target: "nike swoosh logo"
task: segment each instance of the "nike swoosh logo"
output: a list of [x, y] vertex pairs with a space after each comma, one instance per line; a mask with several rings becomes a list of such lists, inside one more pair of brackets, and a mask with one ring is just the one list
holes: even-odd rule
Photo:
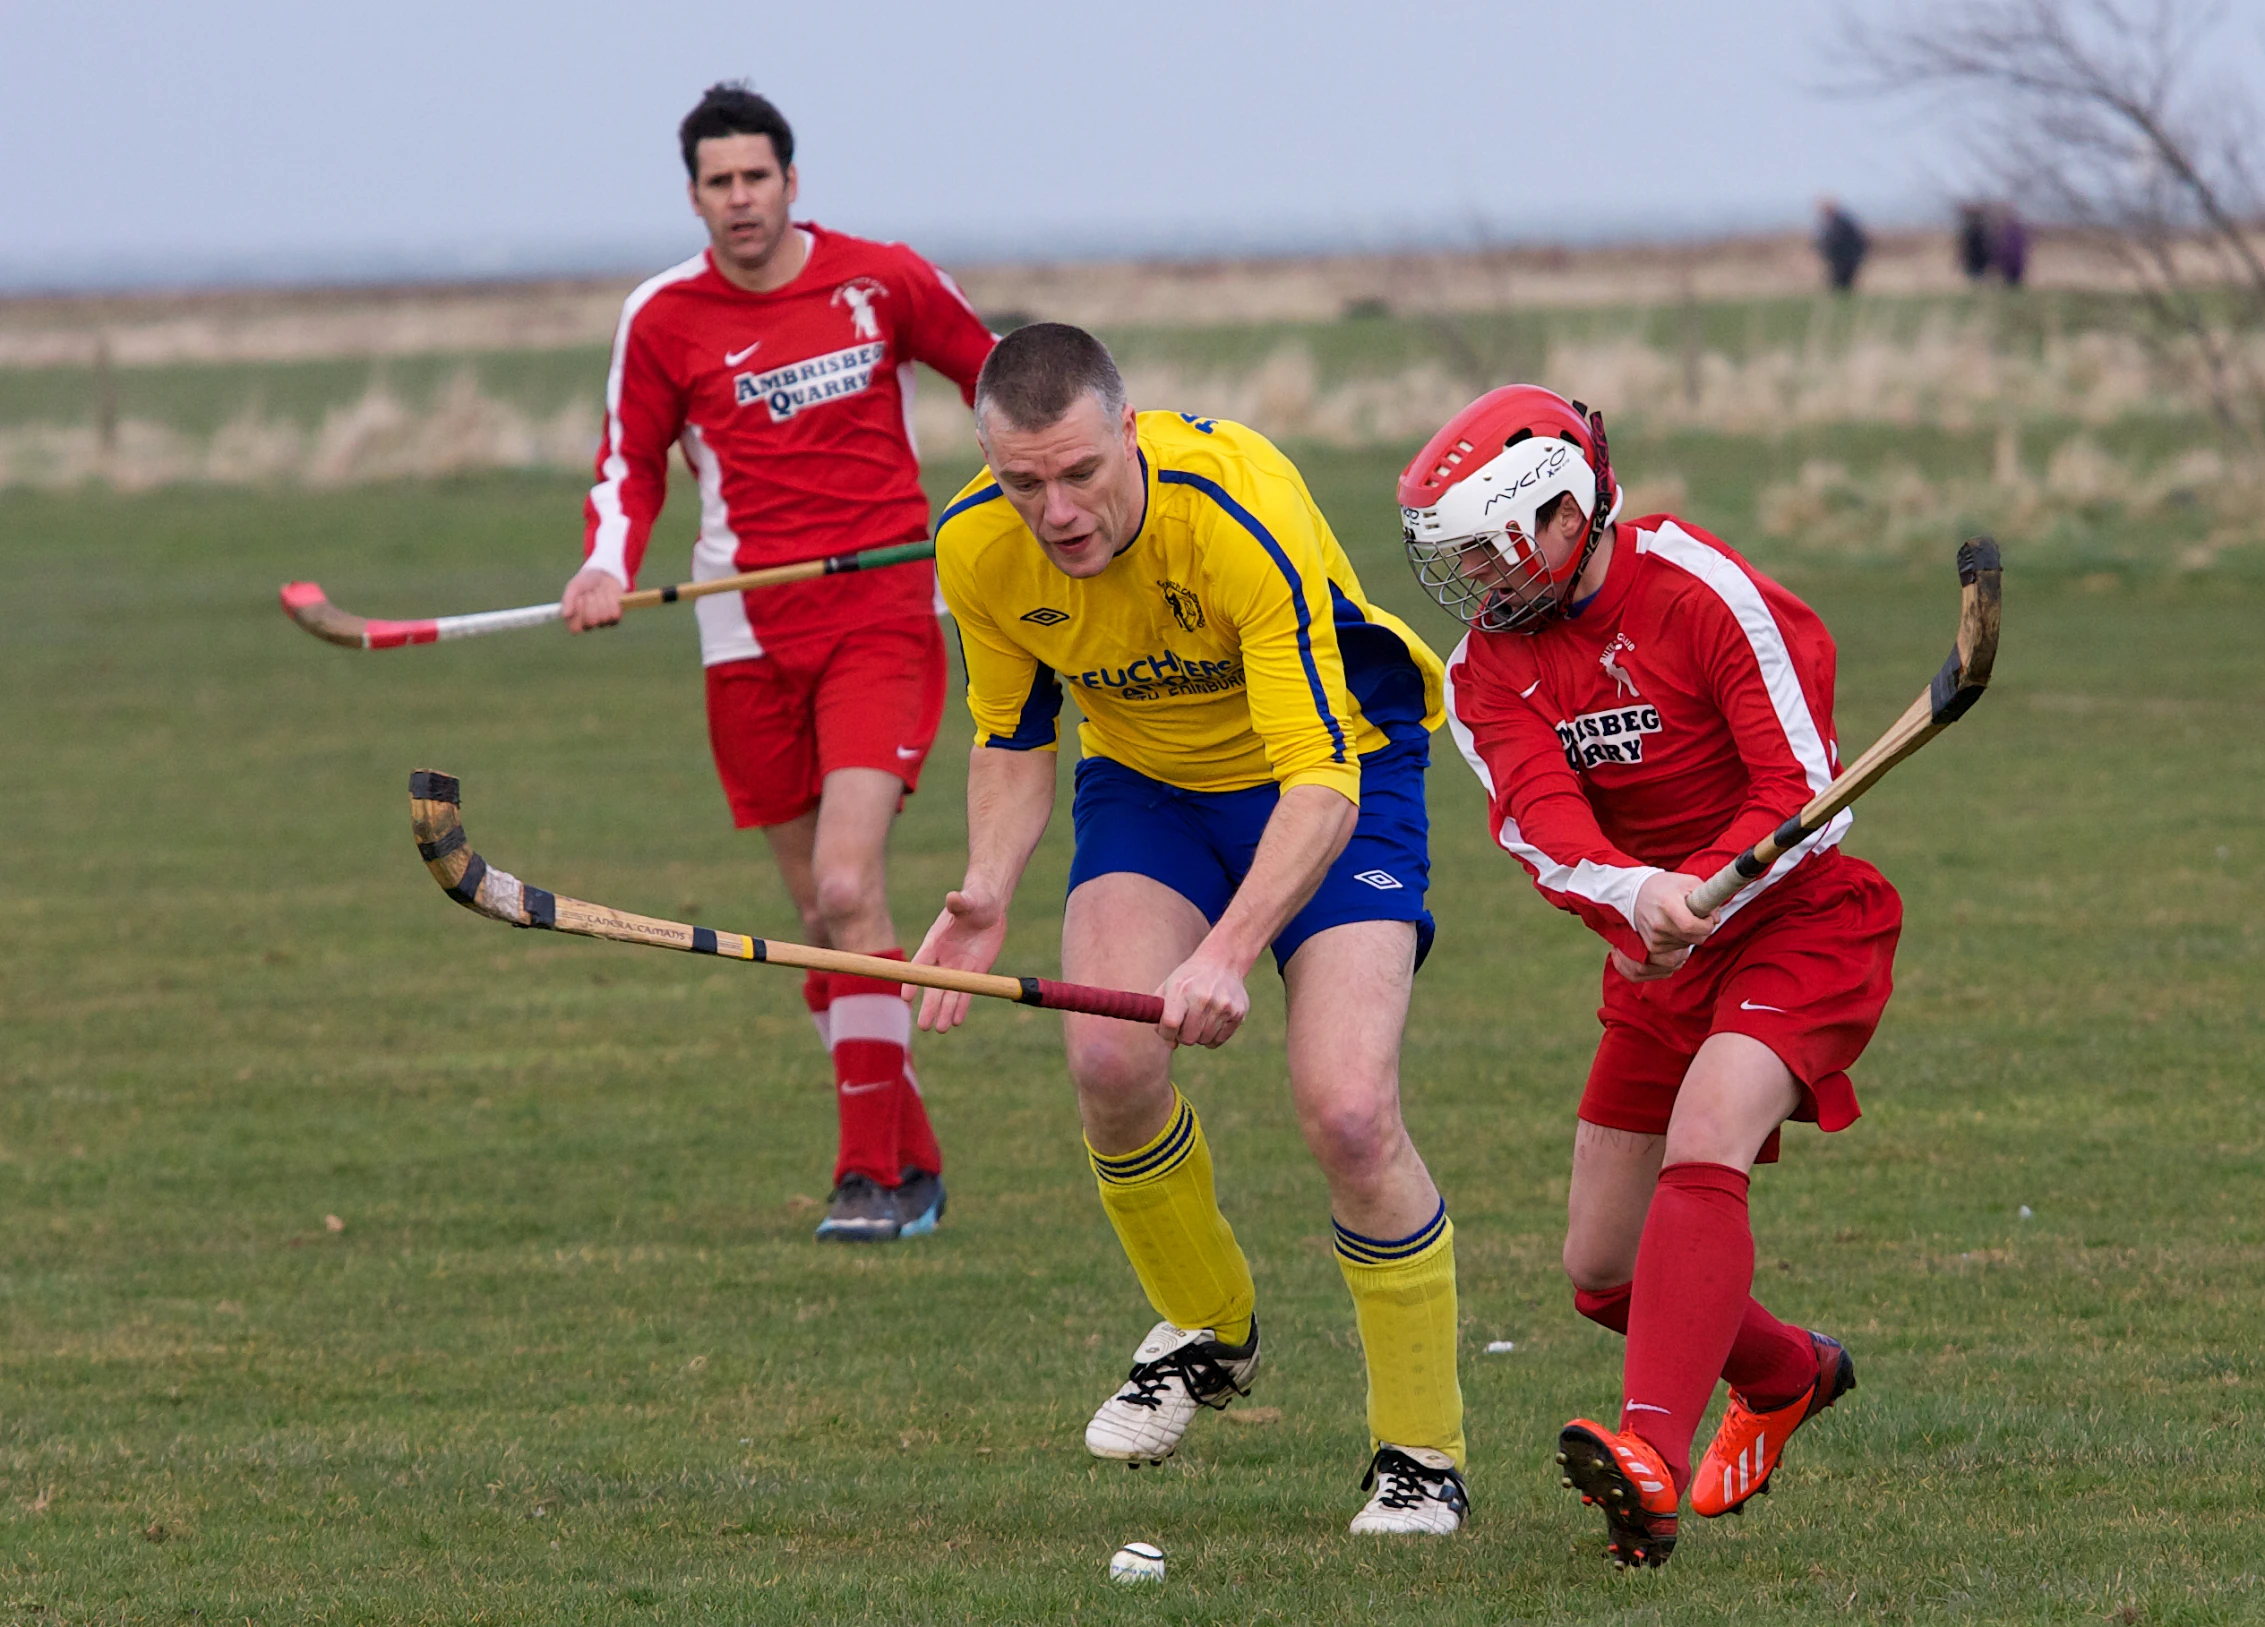
[[895, 748], [896, 754], [900, 760], [911, 760], [921, 756], [920, 748], [911, 748], [900, 746]]
[[1541, 680], [1537, 679], [1523, 690], [1519, 692], [1520, 698], [1529, 698], [1539, 686]]
[[842, 1083], [837, 1087], [840, 1095], [849, 1096], [869, 1093], [890, 1088], [898, 1082], [894, 1078], [875, 1082], [860, 1084]]
[[724, 358], [726, 366], [736, 366], [743, 362], [759, 348], [760, 340], [736, 352], [726, 352]]
[[1754, 1011], [1768, 1011], [1786, 1015], [1785, 1008], [1750, 1001], [1742, 999], [1740, 1003], [1740, 1009]]
[[1672, 1410], [1662, 1406], [1633, 1402], [1624, 1402], [1623, 1410], [1638, 1410], [1651, 1411], [1665, 1414]]

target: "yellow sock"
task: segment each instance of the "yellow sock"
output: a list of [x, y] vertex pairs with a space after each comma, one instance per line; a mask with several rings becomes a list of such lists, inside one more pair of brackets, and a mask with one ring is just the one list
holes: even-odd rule
[[1151, 1304], [1160, 1316], [1183, 1329], [1213, 1328], [1223, 1344], [1239, 1345], [1248, 1338], [1256, 1294], [1249, 1266], [1216, 1200], [1211, 1157], [1194, 1110], [1175, 1089], [1172, 1115], [1164, 1131], [1147, 1145], [1125, 1154], [1104, 1155], [1087, 1146], [1104, 1208]]
[[1445, 1450], [1460, 1469], [1466, 1455], [1457, 1367], [1458, 1316], [1452, 1226], [1442, 1205], [1431, 1221], [1407, 1238], [1378, 1242], [1335, 1226], [1337, 1260], [1354, 1301], [1368, 1371], [1368, 1421], [1373, 1443]]

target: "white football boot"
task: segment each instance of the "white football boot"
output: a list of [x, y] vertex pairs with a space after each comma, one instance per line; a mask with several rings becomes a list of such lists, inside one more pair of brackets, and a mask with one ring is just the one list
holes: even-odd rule
[[1212, 1329], [1184, 1330], [1167, 1321], [1158, 1323], [1139, 1347], [1126, 1383], [1095, 1413], [1084, 1434], [1088, 1450], [1097, 1457], [1125, 1461], [1132, 1467], [1161, 1463], [1173, 1453], [1200, 1406], [1223, 1410], [1236, 1396], [1247, 1395], [1260, 1358], [1255, 1318], [1247, 1341], [1238, 1347], [1221, 1344]]
[[1465, 1483], [1447, 1453], [1430, 1448], [1379, 1446], [1361, 1485], [1374, 1494], [1349, 1525], [1352, 1534], [1451, 1534], [1461, 1529], [1469, 1513], [1469, 1499]]

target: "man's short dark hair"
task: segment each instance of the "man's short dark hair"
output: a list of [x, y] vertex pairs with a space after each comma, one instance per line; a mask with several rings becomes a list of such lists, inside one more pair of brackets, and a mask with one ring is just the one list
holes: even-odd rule
[[742, 80], [719, 82], [708, 87], [698, 105], [684, 118], [679, 129], [680, 146], [688, 176], [698, 181], [697, 148], [702, 140], [739, 135], [760, 135], [769, 137], [782, 171], [793, 162], [794, 143], [791, 128], [775, 105]]
[[1040, 322], [1018, 328], [999, 341], [983, 366], [976, 387], [975, 409], [978, 415], [996, 411], [1010, 426], [1026, 432], [1044, 429], [1060, 421], [1085, 391], [1094, 392], [1108, 419], [1119, 417], [1127, 400], [1124, 381], [1107, 347], [1089, 332], [1069, 324]]

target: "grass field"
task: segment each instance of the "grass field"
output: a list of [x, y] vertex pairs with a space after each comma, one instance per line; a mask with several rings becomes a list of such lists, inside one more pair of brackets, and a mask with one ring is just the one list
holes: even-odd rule
[[[1150, 1320], [1094, 1201], [1050, 1018], [999, 1006], [921, 1056], [954, 1193], [939, 1237], [868, 1254], [808, 1240], [827, 1181], [833, 1103], [792, 975], [505, 931], [440, 898], [410, 847], [404, 782], [418, 765], [460, 773], [475, 843], [521, 875], [624, 907], [783, 934], [792, 918], [752, 839], [731, 833], [706, 757], [689, 619], [655, 612], [587, 643], [544, 633], [362, 657], [308, 640], [274, 610], [275, 585], [305, 575], [369, 615], [471, 609], [547, 596], [572, 557], [577, 481], [500, 476], [322, 494], [0, 495], [11, 860], [0, 898], [0, 1619], [12, 1622], [1623, 1622], [2265, 1620], [2265, 1179], [2265, 805], [2264, 589], [2250, 552], [2198, 574], [2145, 569], [2136, 543], [2008, 552], [2007, 638], [1990, 698], [1864, 804], [1850, 845], [1886, 868], [1908, 903], [1897, 999], [1858, 1076], [1868, 1117], [1838, 1138], [1801, 1131], [1756, 1187], [1762, 1292], [1779, 1310], [1847, 1337], [1863, 1387], [1793, 1451], [1779, 1491], [1741, 1521], [1693, 1525], [1667, 1571], [1615, 1578], [1545, 1462], [1558, 1423], [1616, 1399], [1617, 1345], [1574, 1315], [1554, 1265], [1572, 1106], [1592, 1038], [1597, 948], [1486, 844], [1475, 785], [1451, 755], [1432, 772], [1440, 948], [1420, 981], [1405, 1067], [1408, 1116], [1458, 1219], [1476, 1522], [1464, 1540], [1384, 1545], [1345, 1536], [1365, 1447], [1350, 1310], [1328, 1252], [1325, 1195], [1288, 1111], [1271, 976], [1243, 1037], [1185, 1063], [1264, 1302], [1270, 1355], [1255, 1409], [1202, 1420], [1172, 1467], [1136, 1476], [1086, 1459], [1079, 1430]], [[1841, 733], [1852, 751], [1892, 718], [1941, 657], [1954, 606], [1948, 537], [1925, 564], [1771, 555], [1842, 640]], [[956, 711], [896, 846], [897, 920], [914, 935], [958, 872], [964, 717]], [[1308, 465], [1374, 593], [1446, 642], [1397, 559], [1386, 453]], [[1693, 517], [1707, 524], [1804, 454], [1751, 443], [1690, 464]], [[1067, 830], [1053, 831], [1027, 887], [1009, 960], [1050, 971]], [[1107, 1553], [1137, 1536], [1169, 1551], [1171, 1582], [1135, 1596], [1105, 1582]]]

